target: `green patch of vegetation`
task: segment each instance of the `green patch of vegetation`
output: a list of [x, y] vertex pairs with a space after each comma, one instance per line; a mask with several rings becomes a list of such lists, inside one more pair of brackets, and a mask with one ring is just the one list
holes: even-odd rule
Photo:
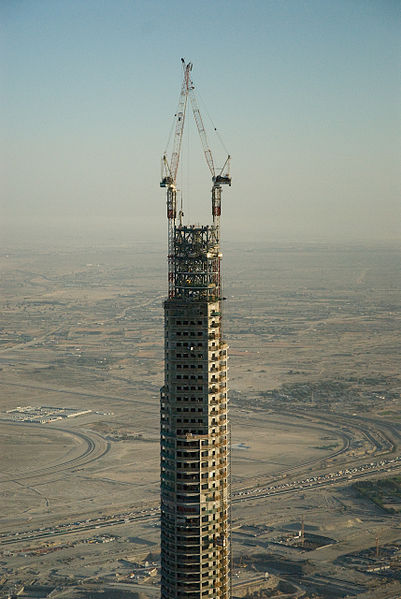
[[395, 410], [383, 410], [385, 411], [381, 411], [380, 414], [382, 416], [390, 416], [394, 418], [401, 418], [401, 414], [400, 414]]
[[401, 503], [401, 475], [393, 477], [370, 481], [360, 481], [354, 484], [353, 488], [357, 490], [361, 496], [368, 499], [387, 513], [396, 513], [398, 510], [387, 506], [390, 504]]

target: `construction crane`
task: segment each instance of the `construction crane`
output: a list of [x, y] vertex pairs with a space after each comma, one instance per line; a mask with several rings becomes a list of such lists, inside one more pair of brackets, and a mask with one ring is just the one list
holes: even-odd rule
[[[209, 146], [205, 129], [195, 93], [195, 87], [191, 77], [191, 73], [193, 66], [191, 62], [186, 63], [182, 57], [181, 62], [184, 74], [177, 111], [175, 115], [175, 130], [172, 153], [169, 161], [166, 152], [162, 156], [162, 176], [160, 186], [167, 188], [167, 213], [168, 223], [169, 273], [173, 273], [172, 262], [174, 258], [173, 253], [174, 231], [177, 216], [176, 197], [177, 192], [176, 185], [185, 121], [188, 96], [189, 96], [195, 122], [198, 130], [207, 164], [212, 176], [212, 208], [213, 224], [215, 228], [217, 242], [219, 238], [221, 207], [221, 199], [222, 185], [226, 184], [231, 186], [230, 165], [230, 154], [226, 159], [222, 168], [216, 172], [212, 153]], [[173, 283], [169, 280], [169, 285]], [[182, 212], [179, 217], [182, 218]]]
[[186, 64], [181, 58], [184, 71], [184, 77], [180, 94], [178, 108], [175, 116], [176, 120], [175, 133], [171, 158], [169, 162], [165, 151], [162, 158], [162, 179], [159, 187], [167, 187], [167, 207], [168, 229], [168, 273], [169, 296], [172, 295], [174, 283], [174, 233], [177, 215], [176, 210], [176, 181], [181, 149], [184, 127], [189, 85], [190, 80], [189, 74], [192, 67], [191, 63]]
[[190, 74], [192, 67], [191, 63], [185, 64], [184, 59], [181, 59], [184, 71], [184, 77], [181, 89], [178, 107], [177, 111], [175, 115], [176, 121], [175, 132], [172, 155], [169, 163], [166, 152], [163, 154], [162, 161], [162, 180], [159, 186], [168, 188], [176, 185], [176, 180], [179, 163], [184, 127], [189, 86], [191, 85]]

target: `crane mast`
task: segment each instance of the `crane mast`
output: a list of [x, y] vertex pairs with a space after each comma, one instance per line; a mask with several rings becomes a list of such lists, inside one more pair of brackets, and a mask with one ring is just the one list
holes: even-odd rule
[[175, 272], [174, 239], [177, 215], [176, 181], [180, 158], [188, 96], [189, 96], [193, 114], [201, 142], [206, 162], [212, 177], [212, 215], [216, 241], [219, 244], [220, 232], [221, 200], [223, 183], [231, 186], [230, 165], [230, 155], [228, 155], [223, 166], [217, 174], [215, 167], [212, 153], [209, 146], [206, 132], [196, 96], [193, 82], [190, 75], [193, 67], [191, 62], [186, 63], [182, 57], [181, 61], [184, 75], [180, 94], [178, 107], [175, 117], [175, 132], [172, 152], [170, 162], [165, 151], [162, 158], [162, 178], [160, 186], [167, 189], [166, 197], [168, 225], [168, 276], [169, 298], [174, 296]]

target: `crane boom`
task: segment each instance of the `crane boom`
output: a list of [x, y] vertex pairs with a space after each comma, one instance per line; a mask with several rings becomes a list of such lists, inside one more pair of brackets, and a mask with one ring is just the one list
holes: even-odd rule
[[212, 152], [209, 147], [206, 132], [201, 114], [199, 108], [195, 92], [195, 87], [191, 78], [188, 90], [194, 118], [198, 130], [207, 164], [211, 173], [214, 187], [218, 185], [225, 184], [231, 185], [231, 178], [229, 173], [230, 163], [230, 155], [228, 155], [226, 161], [218, 174], [216, 175]]
[[180, 157], [186, 111], [187, 102], [190, 80], [190, 76], [189, 74], [192, 69], [192, 63], [185, 64], [184, 59], [181, 59], [184, 72], [184, 77], [181, 89], [178, 107], [177, 111], [175, 115], [176, 121], [173, 149], [170, 162], [169, 164], [166, 153], [163, 155], [162, 162], [163, 169], [162, 180], [160, 184], [161, 187], [168, 187], [170, 184], [175, 186]]
[[211, 151], [209, 147], [206, 133], [202, 118], [194, 91], [194, 85], [191, 79], [191, 84], [189, 88], [189, 95], [191, 103], [194, 119], [197, 126], [207, 164], [213, 179], [215, 176], [215, 170], [213, 158]]

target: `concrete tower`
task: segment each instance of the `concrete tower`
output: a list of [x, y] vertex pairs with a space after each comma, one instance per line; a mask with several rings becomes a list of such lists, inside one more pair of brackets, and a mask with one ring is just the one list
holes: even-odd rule
[[[162, 180], [162, 186], [167, 188], [167, 213], [169, 224], [169, 296], [164, 303], [165, 327], [165, 383], [161, 390], [161, 599], [230, 599], [230, 435], [227, 407], [227, 347], [222, 338], [222, 305], [220, 272], [219, 223], [221, 199], [221, 183], [231, 183], [229, 176], [214, 176], [212, 192], [212, 206], [213, 224], [206, 226], [183, 225], [181, 213], [177, 224], [175, 178], [168, 175]], [[188, 83], [184, 81], [189, 67], [185, 65], [183, 90], [188, 93]]]

